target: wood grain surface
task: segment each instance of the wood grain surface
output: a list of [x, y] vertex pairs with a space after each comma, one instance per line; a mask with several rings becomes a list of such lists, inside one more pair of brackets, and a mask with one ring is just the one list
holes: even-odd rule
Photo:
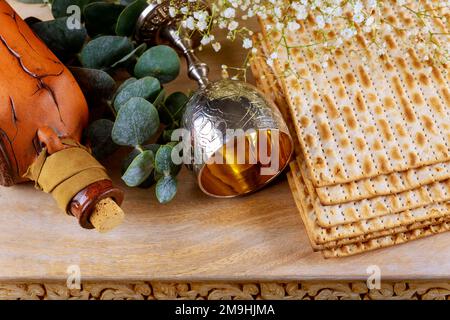
[[[116, 230], [106, 235], [79, 228], [75, 219], [60, 212], [49, 195], [36, 191], [31, 184], [0, 189], [0, 281], [49, 281], [65, 279], [68, 266], [75, 264], [81, 266], [82, 280], [99, 281], [119, 280], [172, 281], [291, 281], [316, 279], [329, 280], [361, 280], [367, 277], [366, 269], [372, 264], [380, 267], [383, 279], [450, 279], [450, 233], [440, 235], [396, 247], [344, 259], [325, 260], [319, 253], [313, 253], [284, 176], [268, 188], [256, 194], [243, 198], [228, 200], [212, 199], [202, 194], [189, 172], [184, 169], [179, 178], [180, 186], [179, 193], [174, 201], [167, 205], [158, 205], [153, 194], [154, 190], [131, 189], [125, 188], [117, 176], [114, 180], [126, 190], [126, 199], [123, 207], [127, 215], [124, 224]], [[217, 78], [221, 64], [237, 65], [245, 53], [238, 44], [224, 46], [224, 51], [219, 55], [206, 50], [202, 54], [213, 67], [213, 78]], [[48, 17], [48, 7], [24, 5], [10, 1], [22, 16]], [[193, 83], [183, 77], [176, 81], [177, 90], [194, 89]], [[107, 166], [117, 172], [117, 157], [113, 157]]]

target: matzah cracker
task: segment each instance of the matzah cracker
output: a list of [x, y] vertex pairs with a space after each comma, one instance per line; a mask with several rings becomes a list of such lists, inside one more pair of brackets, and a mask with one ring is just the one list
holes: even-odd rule
[[450, 175], [450, 162], [444, 162], [405, 171], [401, 172], [395, 172], [387, 175], [383, 175], [371, 178], [348, 183], [316, 188], [316, 191], [321, 203], [325, 205], [331, 205], [366, 199], [377, 196], [383, 196], [412, 190], [432, 183], [449, 179]]
[[393, 235], [369, 240], [369, 241], [356, 244], [347, 245], [332, 249], [326, 249], [322, 251], [323, 256], [327, 258], [344, 257], [374, 250], [400, 244], [419, 239], [436, 234], [450, 231], [450, 222], [446, 222], [435, 225], [431, 225], [427, 227]]
[[[335, 226], [341, 224], [347, 224], [358, 221], [362, 219], [368, 219], [389, 214], [401, 212], [409, 209], [413, 209], [434, 203], [450, 200], [450, 180], [433, 183], [413, 190], [387, 196], [380, 196], [364, 200], [348, 202], [344, 204], [323, 206], [317, 194], [312, 198], [316, 199], [313, 204], [316, 212], [318, 226], [326, 227]], [[309, 193], [311, 194], [316, 192], [308, 176], [307, 170], [300, 164], [301, 171]], [[261, 79], [262, 90], [267, 94], [270, 90], [264, 81], [271, 78], [267, 76]], [[273, 97], [277, 100], [281, 98], [275, 96], [274, 90], [271, 90]], [[258, 66], [254, 66], [254, 70], [258, 72]]]
[[[403, 172], [396, 172], [388, 175], [384, 175], [349, 183], [316, 188], [316, 190], [322, 204], [337, 204], [369, 198], [371, 197], [385, 195], [407, 191], [435, 182], [446, 180], [450, 177], [449, 162], [445, 162], [410, 170]], [[267, 65], [261, 57], [255, 61], [251, 61], [257, 79], [261, 77], [268, 79], [270, 86], [269, 88], [261, 82], [260, 88], [267, 93], [270, 92], [273, 98], [277, 100], [276, 103], [282, 111], [288, 109], [283, 95], [277, 94], [281, 89], [272, 90], [277, 85], [277, 81]], [[258, 70], [263, 73], [260, 77]], [[289, 124], [290, 117], [286, 119]], [[255, 66], [257, 63], [259, 68]]]
[[313, 204], [317, 218], [317, 224], [322, 227], [327, 227], [350, 223], [382, 216], [389, 214], [397, 213], [412, 209], [423, 207], [430, 204], [436, 203], [445, 202], [450, 200], [450, 179], [441, 182], [437, 182], [415, 189], [392, 195], [382, 196], [334, 205], [323, 205], [317, 195], [316, 190], [312, 184], [308, 175], [308, 171], [303, 162], [298, 161], [298, 166], [302, 175], [303, 180], [310, 196], [314, 200]]
[[[316, 188], [317, 195], [320, 199], [320, 203], [327, 205], [349, 203], [343, 206], [352, 206], [354, 201], [376, 197], [382, 199], [380, 196], [398, 193], [404, 193], [397, 199], [393, 196], [385, 198], [379, 205], [375, 204], [371, 207], [383, 208], [377, 215], [381, 215], [388, 211], [386, 202], [391, 203], [393, 207], [409, 209], [422, 206], [431, 203], [444, 200], [448, 200], [449, 194], [443, 196], [438, 193], [436, 198], [425, 196], [425, 199], [419, 195], [429, 193], [424, 190], [430, 187], [421, 187], [430, 184], [434, 181], [438, 182], [450, 178], [449, 163], [445, 162], [410, 170], [403, 172], [393, 173], [388, 175], [365, 179], [345, 184]], [[251, 63], [253, 72], [259, 87], [263, 92], [274, 100], [276, 104], [283, 113], [287, 113], [287, 103], [280, 92], [281, 90], [278, 86], [278, 81], [260, 56], [255, 56]], [[322, 221], [323, 226], [346, 222], [343, 215], [340, 222]], [[292, 122], [290, 115], [284, 115], [288, 124]], [[420, 189], [408, 193], [405, 191], [410, 191], [418, 188]], [[433, 188], [439, 188], [439, 185], [435, 184]], [[444, 185], [448, 187], [448, 180]], [[398, 212], [398, 209], [389, 212]], [[367, 214], [364, 218], [368, 218]]]
[[381, 196], [399, 193], [412, 190], [431, 183], [446, 180], [450, 178], [450, 162], [444, 162], [405, 171], [406, 172], [397, 172], [386, 175], [379, 176], [348, 183], [315, 188], [321, 203], [325, 205], [331, 205], [366, 199], [377, 196]]
[[[330, 58], [328, 68], [324, 70], [311, 51], [299, 49], [291, 53], [295, 60], [294, 65], [302, 79], [296, 76], [281, 77], [289, 102], [298, 122], [302, 134], [299, 135], [311, 176], [316, 187], [349, 182], [382, 174], [402, 171], [449, 160], [448, 144], [450, 139], [447, 110], [436, 105], [435, 98], [446, 99], [441, 94], [446, 88], [441, 87], [422, 92], [416, 87], [412, 86], [411, 75], [408, 64], [402, 63], [402, 57], [394, 57], [400, 65], [394, 65], [391, 57], [386, 55], [381, 57], [374, 53], [372, 48], [367, 48], [365, 57], [369, 62], [342, 54], [338, 54]], [[309, 44], [314, 38], [303, 23], [301, 30], [286, 36], [287, 45]], [[280, 60], [276, 63], [279, 75], [283, 73], [283, 63], [288, 60], [283, 48], [277, 53]], [[391, 46], [395, 41], [391, 35], [386, 34], [386, 43]], [[434, 81], [433, 77], [423, 73], [418, 79]], [[347, 63], [338, 64], [336, 60], [340, 61], [348, 58]], [[445, 112], [440, 116], [434, 116], [438, 112]], [[378, 66], [369, 68], [365, 65]]]
[[[430, 225], [440, 224], [450, 218], [446, 217], [442, 217], [413, 223], [412, 224], [366, 234], [359, 236], [332, 241], [321, 244], [316, 244], [313, 240], [313, 234], [306, 225], [306, 228], [311, 245], [314, 251], [319, 251], [319, 250], [335, 248], [345, 245], [368, 241], [368, 240], [381, 237], [426, 227]], [[313, 207], [305, 208], [303, 207], [299, 196], [299, 192], [296, 186], [292, 172], [289, 172], [287, 176], [288, 180], [295, 202], [303, 221], [306, 221], [305, 214], [308, 210], [313, 210]]]
[[346, 238], [350, 238], [397, 227], [408, 225], [417, 222], [441, 218], [447, 216], [450, 210], [450, 204], [449, 202], [430, 205], [425, 207], [409, 210], [395, 214], [391, 214], [384, 216], [360, 221], [344, 225], [333, 226], [328, 228], [320, 227], [317, 223], [317, 218], [313, 204], [315, 200], [308, 192], [304, 184], [300, 171], [296, 162], [291, 162], [291, 170], [293, 174], [297, 189], [299, 198], [304, 209], [302, 217], [312, 243], [321, 244]]

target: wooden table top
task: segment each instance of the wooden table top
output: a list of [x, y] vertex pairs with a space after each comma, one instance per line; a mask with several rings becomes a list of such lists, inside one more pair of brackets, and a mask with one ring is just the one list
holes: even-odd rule
[[[325, 280], [347, 280], [366, 279], [366, 269], [373, 264], [380, 267], [383, 279], [412, 280], [450, 279], [450, 233], [443, 234], [406, 244], [353, 257], [329, 260], [323, 259], [321, 255], [312, 251], [285, 178], [259, 193], [243, 198], [228, 200], [213, 199], [202, 194], [189, 172], [184, 169], [179, 178], [180, 188], [176, 199], [168, 205], [159, 205], [153, 196], [153, 190], [132, 189], [124, 187], [119, 178], [115, 178], [116, 184], [126, 189], [126, 200], [123, 207], [127, 215], [124, 224], [116, 230], [106, 235], [79, 228], [75, 219], [60, 212], [49, 195], [36, 191], [31, 184], [0, 189], [0, 281], [64, 280], [69, 265], [80, 265], [82, 280], [134, 280], [207, 281], [280, 281], [316, 279]], [[227, 60], [230, 65], [237, 65], [244, 53], [238, 44], [225, 46], [220, 56], [208, 50], [201, 54], [209, 61], [214, 61], [213, 74], [217, 75], [221, 63]], [[22, 16], [30, 15], [48, 17], [48, 7], [25, 5], [10, 1]], [[177, 80], [177, 89], [194, 88], [193, 83], [184, 78]]]

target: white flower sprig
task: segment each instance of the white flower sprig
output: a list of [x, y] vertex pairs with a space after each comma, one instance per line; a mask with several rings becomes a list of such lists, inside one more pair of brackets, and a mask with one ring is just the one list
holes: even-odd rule
[[[284, 47], [288, 55], [293, 48], [288, 46], [285, 40], [286, 35], [298, 31], [309, 17], [313, 17], [313, 30], [323, 37], [322, 41], [305, 45], [305, 47], [313, 47], [316, 52], [322, 53], [321, 58], [325, 67], [329, 56], [334, 50], [353, 41], [359, 34], [363, 34], [366, 39], [370, 39], [380, 55], [386, 52], [385, 42], [381, 38], [382, 32], [401, 31], [405, 33], [409, 42], [414, 44], [417, 49], [425, 60], [432, 59], [446, 64], [450, 58], [450, 53], [448, 33], [432, 31], [433, 19], [440, 19], [447, 27], [450, 23], [446, 17], [439, 14], [443, 8], [450, 8], [450, 1], [418, 0], [269, 0], [219, 0], [211, 1], [211, 11], [204, 10], [200, 1], [188, 0], [188, 5], [176, 10], [175, 4], [169, 11], [171, 16], [183, 15], [183, 26], [190, 31], [198, 30], [202, 38], [201, 42], [202, 46], [211, 45], [215, 51], [219, 51], [222, 47], [215, 34], [217, 29], [227, 31], [227, 39], [231, 41], [241, 41], [244, 48], [249, 50], [249, 57], [256, 52], [252, 39], [253, 31], [248, 29], [242, 22], [248, 19], [255, 17], [271, 22], [266, 27], [266, 32], [281, 35], [282, 40], [277, 44]], [[383, 14], [384, 5], [394, 5], [403, 7], [416, 21], [414, 28], [406, 28], [388, 21]], [[242, 68], [231, 68], [224, 65], [224, 74], [228, 76], [228, 70], [232, 69], [243, 72], [244, 76], [248, 65], [248, 57]], [[279, 48], [273, 48], [274, 52], [268, 54], [266, 58], [270, 66], [278, 57], [277, 53]], [[327, 37], [332, 26], [334, 37]]]

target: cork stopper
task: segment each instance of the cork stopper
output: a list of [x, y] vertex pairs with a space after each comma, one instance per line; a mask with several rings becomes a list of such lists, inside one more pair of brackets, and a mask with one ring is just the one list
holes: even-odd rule
[[110, 198], [106, 198], [98, 202], [93, 210], [89, 220], [96, 230], [101, 233], [105, 233], [112, 230], [121, 224], [124, 219], [124, 212], [115, 201]]

